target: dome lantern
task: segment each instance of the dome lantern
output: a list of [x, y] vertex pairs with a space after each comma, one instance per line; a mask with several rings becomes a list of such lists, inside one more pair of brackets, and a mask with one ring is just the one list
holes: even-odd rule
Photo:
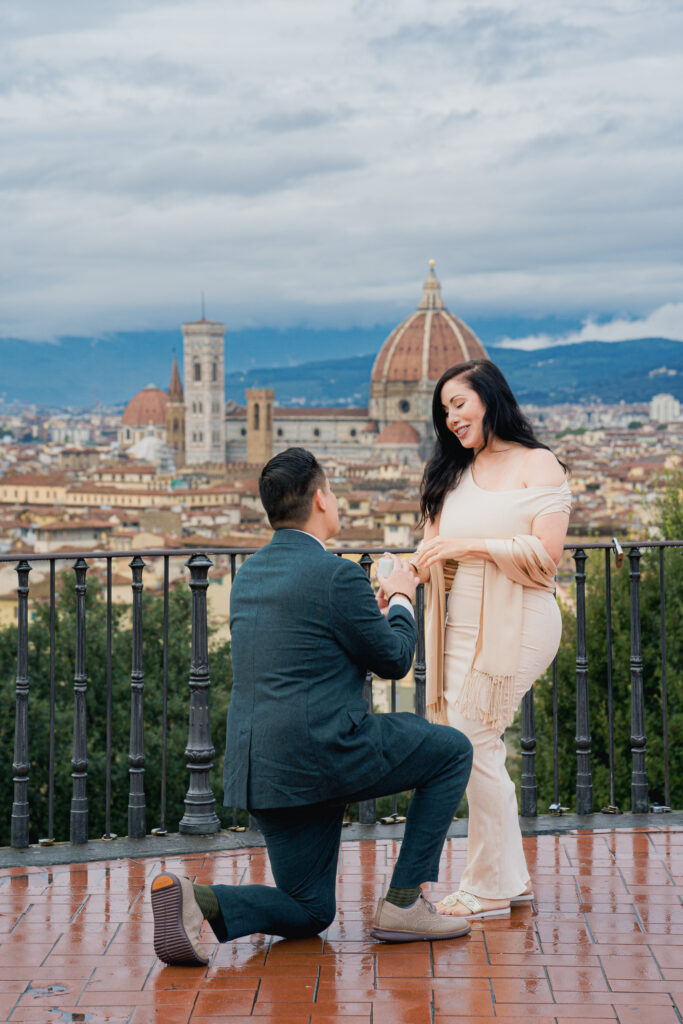
[[418, 310], [435, 309], [441, 310], [446, 308], [440, 292], [440, 283], [435, 273], [434, 267], [435, 265], [434, 260], [430, 260], [429, 263], [430, 270], [427, 278], [424, 283], [423, 297], [418, 306]]

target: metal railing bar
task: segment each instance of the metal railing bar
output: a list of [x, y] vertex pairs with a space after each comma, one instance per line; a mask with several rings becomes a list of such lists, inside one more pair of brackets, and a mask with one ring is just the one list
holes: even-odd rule
[[74, 676], [74, 710], [72, 760], [72, 793], [70, 817], [70, 842], [75, 843], [86, 843], [88, 838], [87, 771], [88, 767], [87, 750], [87, 720], [86, 701], [87, 687], [86, 658], [86, 575], [89, 567], [85, 559], [78, 557], [73, 567], [76, 577], [76, 646]]
[[163, 594], [162, 683], [162, 733], [161, 766], [160, 815], [160, 824], [156, 834], [164, 835], [167, 831], [166, 824], [167, 790], [167, 748], [168, 726], [168, 645], [169, 623], [169, 556], [164, 556]]
[[561, 813], [559, 778], [559, 723], [558, 690], [557, 657], [555, 657], [552, 664], [552, 712], [553, 734], [553, 789], [554, 795], [553, 804], [550, 809], [552, 813]]
[[29, 802], [28, 793], [30, 768], [28, 715], [29, 711], [28, 638], [28, 617], [29, 575], [32, 566], [22, 559], [16, 567], [18, 583], [17, 590], [18, 605], [17, 610], [17, 663], [15, 699], [15, 733], [13, 769], [13, 800], [11, 820], [11, 846], [23, 848], [29, 845]]
[[419, 583], [416, 591], [415, 600], [415, 607], [418, 636], [417, 640], [413, 672], [415, 685], [414, 702], [415, 713], [421, 717], [426, 717], [426, 656], [425, 633], [425, 618], [424, 585]]
[[664, 788], [664, 798], [665, 806], [670, 807], [669, 751], [668, 730], [667, 681], [666, 611], [665, 581], [664, 548], [659, 548], [659, 582], [660, 604], [660, 647], [661, 669], [661, 688], [662, 710]]
[[[28, 556], [32, 562], [55, 560], [59, 561], [85, 559], [92, 560], [112, 558], [130, 558], [136, 555], [145, 558], [161, 558], [165, 556], [189, 557], [198, 553], [246, 556], [259, 551], [258, 547], [232, 547], [207, 545], [200, 548], [131, 549], [126, 551], [96, 550], [77, 551], [65, 553], [32, 553]], [[371, 555], [387, 552], [398, 554], [412, 552], [414, 547], [383, 547], [345, 548], [328, 548], [332, 553], [342, 555], [366, 554]], [[654, 549], [662, 547], [681, 547], [682, 540], [661, 540], [659, 541], [623, 541], [624, 548]], [[612, 541], [568, 543], [564, 545], [563, 551], [573, 551], [579, 548], [586, 550], [603, 550], [612, 546]], [[26, 554], [0, 553], [0, 563], [14, 563], [27, 559]]]
[[48, 795], [48, 828], [47, 841], [51, 844], [54, 840], [54, 787], [55, 765], [55, 725], [56, 703], [55, 668], [56, 656], [55, 648], [56, 630], [56, 593], [55, 562], [50, 562], [50, 600], [49, 623], [50, 645], [49, 710], [49, 724], [50, 734], [49, 738]]
[[648, 792], [646, 768], [646, 743], [640, 610], [640, 560], [642, 556], [639, 545], [629, 548], [630, 620], [630, 672], [631, 694], [631, 742], [632, 760], [631, 811], [635, 813], [646, 813], [648, 809]]
[[[397, 709], [397, 700], [396, 679], [391, 679], [391, 700], [390, 705], [392, 713], [395, 713]], [[392, 808], [391, 813], [393, 817], [397, 817], [398, 798], [398, 794], [392, 794]]]
[[[376, 824], [376, 801], [373, 799], [359, 802], [359, 824]], [[362, 697], [367, 700], [371, 710], [373, 707], [373, 675], [372, 671], [367, 671]], [[369, 578], [371, 569], [373, 562], [367, 549], [361, 555], [359, 563]]]
[[[200, 548], [192, 548], [132, 549], [123, 551], [101, 550], [71, 551], [67, 553], [32, 553], [28, 556], [31, 562], [55, 560], [56, 561], [72, 561], [82, 559], [94, 560], [112, 558], [131, 558], [137, 556], [145, 558], [151, 557], [176, 556], [190, 557], [196, 554], [205, 553], [228, 554], [232, 553], [248, 555], [260, 550], [256, 547], [245, 547], [235, 548], [207, 546]], [[0, 562], [17, 562], [26, 559], [27, 555], [7, 554], [0, 554]]]
[[535, 766], [536, 744], [533, 685], [525, 694], [521, 703], [521, 735], [520, 739], [522, 764], [520, 786], [520, 795], [521, 815], [527, 817], [537, 817], [537, 782]]
[[586, 579], [585, 567], [587, 556], [582, 546], [574, 551], [576, 591], [576, 752], [577, 764], [576, 787], [576, 806], [578, 814], [591, 814], [593, 809], [593, 791], [591, 769], [591, 739], [590, 728], [586, 626], [586, 605], [585, 601]]
[[185, 811], [178, 827], [181, 833], [205, 835], [220, 831], [220, 821], [215, 810], [215, 798], [211, 789], [210, 776], [215, 751], [212, 744], [209, 711], [210, 680], [208, 654], [207, 605], [208, 573], [213, 563], [206, 555], [195, 551], [185, 564], [190, 571], [190, 586], [192, 598], [192, 619], [191, 660], [189, 681], [190, 697], [188, 740], [185, 755], [190, 777], [184, 802]]
[[612, 626], [611, 613], [611, 548], [605, 548], [605, 598], [606, 620], [606, 641], [607, 659], [606, 663], [607, 677], [608, 734], [609, 794], [609, 810], [616, 811], [615, 782], [614, 735], [613, 674]]
[[[234, 582], [237, 570], [236, 563], [236, 554], [231, 552], [230, 559], [231, 587]], [[232, 828], [236, 830], [239, 826], [238, 821], [238, 807], [232, 807]]]
[[146, 832], [146, 806], [144, 784], [145, 763], [144, 742], [144, 681], [143, 658], [143, 621], [142, 604], [144, 560], [141, 556], [135, 556], [129, 564], [132, 574], [132, 647], [130, 685], [131, 697], [130, 720], [129, 767], [128, 834], [131, 838], [143, 838]]
[[105, 833], [103, 838], [110, 839], [114, 838], [111, 829], [111, 782], [112, 760], [112, 723], [113, 705], [112, 682], [112, 559], [108, 557], [106, 572], [106, 750], [105, 773]]

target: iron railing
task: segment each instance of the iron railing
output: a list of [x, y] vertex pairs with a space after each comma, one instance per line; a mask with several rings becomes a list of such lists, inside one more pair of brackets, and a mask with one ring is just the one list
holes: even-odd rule
[[[86, 595], [88, 570], [95, 564], [104, 564], [106, 601], [106, 662], [105, 838], [111, 837], [112, 777], [112, 586], [114, 563], [127, 558], [131, 574], [131, 641], [128, 836], [141, 839], [149, 832], [166, 835], [168, 706], [168, 680], [170, 560], [186, 558], [191, 596], [191, 656], [189, 676], [189, 732], [185, 755], [189, 778], [179, 832], [208, 836], [220, 829], [210, 775], [215, 752], [211, 740], [207, 608], [206, 596], [213, 555], [228, 565], [232, 580], [240, 564], [255, 549], [215, 547], [198, 552], [194, 549], [156, 549], [126, 552], [95, 551], [64, 554], [0, 555], [0, 563], [13, 563], [17, 576], [17, 649], [11, 846], [20, 848], [29, 845], [31, 783], [47, 787], [48, 833], [43, 842], [54, 842], [55, 723], [56, 697], [55, 674], [56, 564], [72, 562], [76, 597], [71, 775], [70, 842], [81, 843], [88, 841], [88, 780]], [[586, 626], [586, 561], [591, 551], [604, 553], [610, 796], [609, 810], [616, 810], [615, 777], [612, 627], [611, 616], [612, 557], [620, 567], [624, 552], [615, 538], [612, 542], [565, 546], [573, 558], [576, 611], [576, 813], [583, 816], [593, 812], [593, 796]], [[659, 558], [662, 736], [665, 806], [670, 803], [665, 582], [665, 551], [671, 547], [683, 552], [683, 540], [624, 542], [629, 564], [630, 596], [631, 811], [648, 811], [648, 792], [640, 619], [640, 563], [644, 549], [657, 549]], [[145, 559], [163, 559], [163, 620], [161, 689], [162, 711], [160, 817], [159, 826], [148, 831], [145, 789], [144, 708], [142, 593]], [[31, 780], [29, 756], [30, 690], [29, 667], [29, 604], [31, 597], [29, 577], [34, 564], [49, 563], [49, 736], [48, 780]], [[535, 728], [533, 690], [521, 702], [521, 814], [530, 818], [538, 814], [538, 789], [535, 766], [537, 740]], [[423, 587], [418, 588], [416, 603], [418, 638], [413, 671], [415, 713], [424, 716], [426, 678]], [[558, 749], [559, 719], [557, 663], [552, 672], [554, 801], [549, 811], [561, 811]], [[385, 549], [337, 550], [336, 554], [356, 557], [369, 575], [374, 556]], [[359, 806], [360, 823], [376, 822], [375, 801], [366, 801]], [[373, 675], [367, 674], [364, 693], [372, 705]], [[391, 710], [396, 710], [397, 680], [390, 681]], [[398, 820], [397, 797], [393, 798], [391, 820]], [[237, 809], [233, 809], [233, 825], [237, 825]], [[407, 549], [391, 549], [401, 555]]]

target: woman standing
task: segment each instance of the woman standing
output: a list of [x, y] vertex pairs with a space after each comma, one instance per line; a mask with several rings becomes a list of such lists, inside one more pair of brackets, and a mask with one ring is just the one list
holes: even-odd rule
[[[564, 469], [550, 450], [537, 440], [500, 370], [489, 360], [474, 360], [450, 368], [437, 383], [433, 400], [433, 420], [438, 441], [423, 477], [421, 506], [425, 527], [424, 540], [413, 561], [423, 580], [427, 581], [428, 710], [434, 720], [446, 722], [467, 735], [474, 747], [474, 762], [467, 791], [469, 810], [467, 864], [458, 890], [438, 904], [442, 914], [481, 917], [509, 915], [511, 903], [526, 902], [533, 898], [523, 850], [514, 784], [507, 773], [502, 732], [511, 722], [524, 694], [551, 663], [559, 646], [562, 619], [554, 596], [554, 574], [563, 549], [571, 504]], [[443, 628], [446, 592], [449, 596], [445, 634]]]

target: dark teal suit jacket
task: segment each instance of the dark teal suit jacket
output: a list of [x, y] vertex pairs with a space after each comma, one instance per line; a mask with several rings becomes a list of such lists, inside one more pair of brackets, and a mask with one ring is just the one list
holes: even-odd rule
[[247, 559], [235, 577], [231, 597], [233, 688], [228, 717], [224, 779], [224, 804], [244, 808], [271, 808], [315, 803], [355, 793], [385, 774], [416, 748], [431, 727], [412, 713], [372, 715], [362, 694], [367, 669], [384, 678], [402, 678], [410, 669], [416, 638], [416, 625], [408, 609], [394, 606], [386, 618], [379, 610], [367, 576], [358, 564], [325, 551], [315, 538], [293, 529], [278, 530], [268, 545]]

